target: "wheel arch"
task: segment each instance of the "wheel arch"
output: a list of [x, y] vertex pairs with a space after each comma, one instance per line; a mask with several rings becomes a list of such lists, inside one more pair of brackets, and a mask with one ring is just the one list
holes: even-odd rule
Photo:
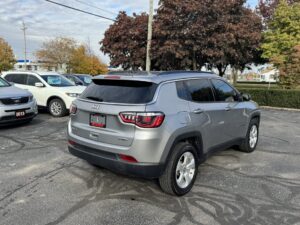
[[189, 132], [181, 134], [175, 137], [169, 139], [168, 143], [166, 146], [164, 153], [165, 153], [162, 158], [162, 163], [166, 166], [167, 163], [170, 158], [174, 148], [178, 143], [183, 142], [187, 142], [191, 144], [196, 148], [198, 155], [198, 159], [200, 162], [205, 159], [205, 157], [203, 149], [203, 141], [201, 133], [196, 131], [192, 131], [194, 132]]
[[66, 105], [65, 101], [60, 97], [56, 95], [52, 95], [54, 96], [50, 96], [47, 100], [47, 107], [49, 107], [50, 102], [55, 99], [59, 99], [60, 100]]
[[260, 111], [256, 111], [251, 114], [250, 121], [249, 122], [254, 119], [257, 119], [259, 124], [261, 119], [261, 115]]

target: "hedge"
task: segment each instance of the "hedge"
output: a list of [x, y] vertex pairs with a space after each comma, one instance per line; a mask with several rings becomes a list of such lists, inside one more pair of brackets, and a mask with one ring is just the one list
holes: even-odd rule
[[252, 99], [252, 100], [256, 101], [259, 105], [264, 106], [280, 107], [287, 108], [293, 108], [300, 109], [300, 90], [291, 90], [273, 89], [267, 90], [269, 89], [251, 88], [238, 88], [239, 91], [243, 93], [247, 93], [251, 95]]

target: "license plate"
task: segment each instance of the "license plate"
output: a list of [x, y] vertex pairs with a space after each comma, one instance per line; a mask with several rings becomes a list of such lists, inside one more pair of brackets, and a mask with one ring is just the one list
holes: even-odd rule
[[26, 115], [25, 111], [17, 111], [15, 114], [15, 115], [17, 118], [22, 117], [24, 117]]
[[107, 127], [106, 126], [106, 117], [105, 115], [97, 114], [91, 114], [90, 117], [90, 126], [98, 127], [103, 128]]

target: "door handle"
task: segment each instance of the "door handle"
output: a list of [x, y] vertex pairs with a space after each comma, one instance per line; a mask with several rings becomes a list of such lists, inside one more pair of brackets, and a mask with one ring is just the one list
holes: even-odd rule
[[197, 109], [196, 109], [192, 112], [195, 114], [200, 114], [204, 112], [204, 110], [199, 108]]

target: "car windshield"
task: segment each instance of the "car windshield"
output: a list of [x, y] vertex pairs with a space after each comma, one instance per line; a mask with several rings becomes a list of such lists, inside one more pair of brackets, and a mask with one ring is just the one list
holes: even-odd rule
[[0, 87], [7, 87], [11, 85], [6, 81], [1, 78], [0, 79]]
[[81, 78], [79, 79], [81, 80], [86, 84], [90, 84], [92, 81], [91, 76], [87, 75], [81, 75], [77, 77]]
[[44, 75], [42, 76], [43, 80], [44, 80], [51, 86], [57, 87], [61, 87], [76, 86], [73, 83], [66, 78], [60, 75]]

